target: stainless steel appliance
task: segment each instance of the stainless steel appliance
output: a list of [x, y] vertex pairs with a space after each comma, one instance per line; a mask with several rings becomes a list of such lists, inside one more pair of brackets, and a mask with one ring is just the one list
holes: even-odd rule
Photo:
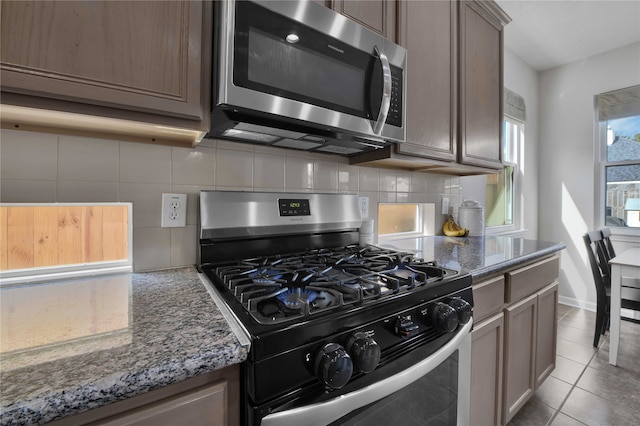
[[250, 341], [249, 355], [242, 367], [243, 424], [252, 425], [298, 425], [355, 424], [361, 420], [378, 425], [469, 424], [470, 355], [473, 299], [470, 274], [444, 268], [417, 258], [411, 254], [370, 245], [358, 246], [360, 218], [356, 195], [334, 194], [271, 193], [200, 191], [198, 267], [206, 277], [205, 282]]
[[274, 146], [346, 155], [350, 155], [372, 150], [405, 140], [405, 124], [404, 105], [406, 50], [351, 20], [312, 1], [244, 1], [226, 0], [215, 2], [216, 25], [212, 126], [209, 135]]

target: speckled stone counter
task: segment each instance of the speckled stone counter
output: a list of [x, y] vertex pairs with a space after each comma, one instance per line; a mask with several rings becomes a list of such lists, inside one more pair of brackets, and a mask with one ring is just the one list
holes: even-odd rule
[[456, 270], [464, 270], [470, 272], [475, 282], [496, 274], [554, 253], [565, 248], [565, 244], [560, 242], [551, 242], [499, 236], [471, 237], [456, 237], [430, 236], [430, 237], [403, 239], [384, 244], [384, 246], [404, 250], [409, 250], [426, 260], [434, 260], [441, 266]]
[[[159, 272], [143, 273], [4, 288], [0, 289], [3, 313], [3, 352], [0, 358], [0, 425], [27, 425], [40, 424], [82, 412], [244, 361], [248, 350], [237, 339], [208, 293], [193, 267]], [[11, 317], [24, 315], [11, 325]], [[32, 327], [27, 334], [25, 327]]]

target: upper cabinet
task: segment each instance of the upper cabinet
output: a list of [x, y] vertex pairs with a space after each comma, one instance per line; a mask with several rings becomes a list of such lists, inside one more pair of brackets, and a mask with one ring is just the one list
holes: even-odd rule
[[398, 14], [398, 43], [407, 49], [406, 142], [389, 148], [350, 158], [352, 164], [379, 166], [465, 175], [489, 172], [502, 167], [501, 148], [503, 64], [503, 28], [511, 19], [492, 1], [437, 1], [421, 2], [401, 0], [397, 2]]
[[492, 168], [502, 168], [502, 160], [503, 74], [503, 27], [510, 20], [495, 3], [484, 1], [461, 1], [459, 5], [459, 40], [460, 76], [459, 140], [460, 144], [459, 163]]
[[380, 34], [390, 40], [396, 41], [396, 10], [397, 2], [392, 0], [364, 0], [360, 1], [344, 0], [333, 0], [329, 2], [332, 9], [349, 18]]
[[451, 161], [456, 160], [455, 117], [456, 98], [455, 37], [455, 3], [447, 1], [402, 1], [398, 3], [399, 11], [399, 44], [407, 49], [407, 57], [406, 124], [406, 142], [397, 146], [397, 153]]
[[93, 1], [89, 2], [67, 1], [21, 1], [1, 3], [2, 31], [0, 66], [3, 103], [147, 122], [196, 130], [207, 130], [209, 122], [209, 88], [211, 37], [211, 7], [205, 1]]

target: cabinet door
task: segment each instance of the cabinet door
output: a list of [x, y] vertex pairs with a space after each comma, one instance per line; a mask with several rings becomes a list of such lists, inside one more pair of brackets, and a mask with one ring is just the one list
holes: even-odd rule
[[169, 398], [99, 423], [103, 426], [122, 426], [126, 425], [137, 426], [170, 426], [175, 425], [208, 426], [228, 425], [226, 401], [228, 397], [227, 392], [227, 381], [197, 389], [178, 396]]
[[504, 314], [500, 313], [475, 326], [472, 335], [471, 382], [471, 398], [470, 417], [476, 425], [501, 425], [503, 353], [503, 342]]
[[557, 317], [558, 295], [558, 282], [556, 281], [537, 293], [537, 330], [536, 353], [536, 366], [535, 371], [537, 389], [555, 368], [557, 335]]
[[350, 0], [332, 0], [332, 9], [338, 12], [380, 34], [386, 38], [395, 42], [396, 38], [396, 0], [360, 0], [356, 1]]
[[501, 21], [490, 15], [485, 8], [488, 2], [461, 1], [459, 10], [460, 34], [460, 121], [459, 126], [460, 150], [459, 163], [495, 168], [502, 168], [502, 156], [503, 84], [503, 33]]
[[505, 335], [503, 405], [503, 422], [507, 423], [527, 401], [532, 395], [535, 389], [535, 372], [536, 340], [536, 317], [537, 295], [534, 294], [505, 309]]
[[455, 2], [448, 1], [399, 1], [399, 44], [407, 49], [406, 124], [406, 142], [397, 146], [397, 152], [409, 155], [451, 161], [456, 160], [455, 117], [456, 98], [455, 37]]
[[206, 113], [201, 106], [202, 88], [203, 3], [199, 1], [28, 1], [10, 1], [1, 3], [2, 31], [0, 66], [2, 90], [41, 97], [100, 105], [198, 120]]

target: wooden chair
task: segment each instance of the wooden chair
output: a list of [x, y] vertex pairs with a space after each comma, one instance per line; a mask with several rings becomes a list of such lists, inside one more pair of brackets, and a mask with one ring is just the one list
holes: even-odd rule
[[[612, 246], [610, 252], [608, 248], [601, 231], [594, 231], [586, 233], [583, 237], [585, 243], [593, 277], [596, 288], [597, 299], [596, 322], [593, 346], [598, 346], [600, 336], [605, 334], [609, 327], [610, 311], [611, 279], [611, 271], [609, 261], [612, 258], [609, 253], [614, 253], [612, 257], [616, 257]], [[640, 311], [640, 286], [636, 286], [633, 282], [631, 286], [622, 286], [621, 291], [621, 307]]]

